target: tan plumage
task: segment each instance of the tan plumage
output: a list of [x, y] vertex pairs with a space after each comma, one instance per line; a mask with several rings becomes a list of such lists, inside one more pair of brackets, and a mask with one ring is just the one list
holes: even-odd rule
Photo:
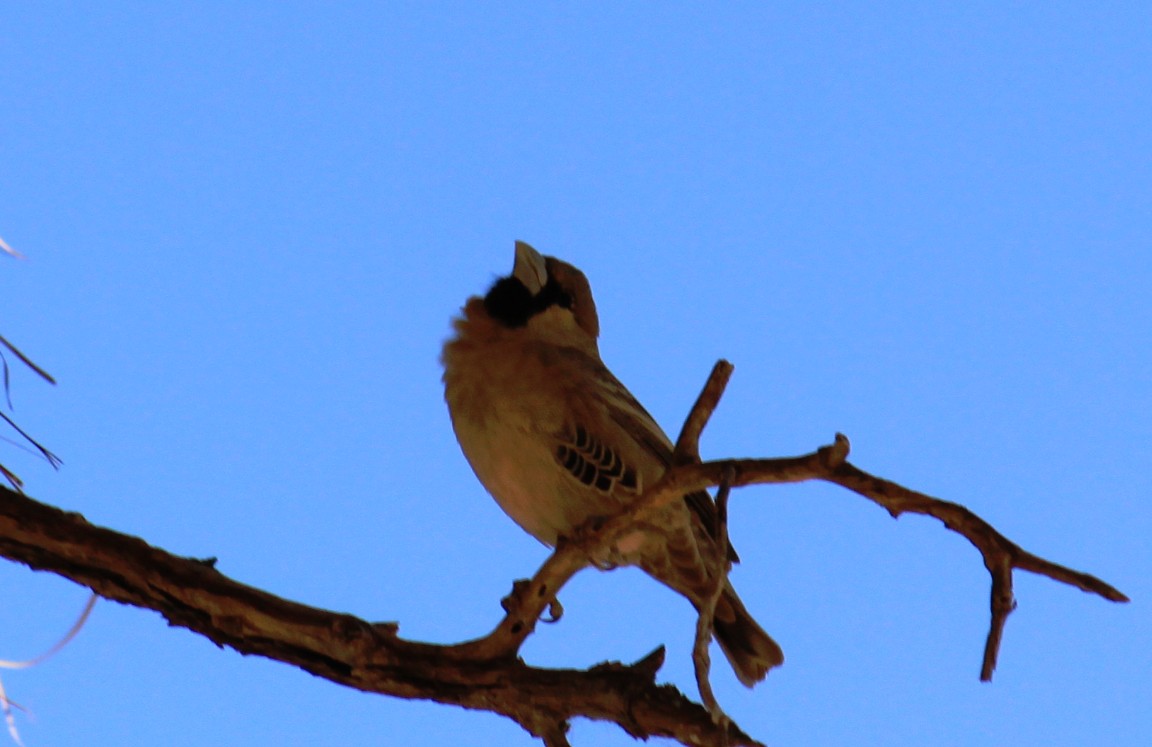
[[[486, 296], [469, 298], [443, 351], [445, 394], [458, 441], [475, 474], [504, 510], [528, 533], [550, 546], [592, 517], [616, 514], [663, 474], [672, 456], [672, 443], [641, 405], [601, 362], [597, 344], [599, 323], [589, 284], [580, 270], [517, 241], [513, 274], [496, 282]], [[664, 509], [658, 520], [618, 542], [611, 560], [638, 566], [697, 605], [708, 594], [725, 553], [735, 560], [731, 547], [720, 548], [714, 538], [715, 506], [706, 493], [696, 493]], [[716, 637], [742, 683], [750, 687], [784, 659], [778, 645], [756, 624], [729, 583], [720, 599], [715, 620]]]

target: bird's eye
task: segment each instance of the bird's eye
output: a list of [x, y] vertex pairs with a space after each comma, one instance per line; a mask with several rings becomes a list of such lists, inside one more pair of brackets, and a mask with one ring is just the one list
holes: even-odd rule
[[540, 292], [534, 297], [534, 303], [537, 311], [543, 311], [554, 306], [566, 309], [572, 309], [574, 301], [573, 296], [563, 288], [556, 278], [552, 277]]

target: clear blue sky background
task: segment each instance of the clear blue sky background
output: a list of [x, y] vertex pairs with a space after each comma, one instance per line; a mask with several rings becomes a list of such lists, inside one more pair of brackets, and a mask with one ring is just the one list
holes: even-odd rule
[[[529, 575], [547, 555], [485, 495], [457, 449], [442, 400], [437, 358], [452, 314], [511, 266], [514, 238], [583, 267], [600, 303], [604, 359], [672, 432], [718, 356], [735, 362], [736, 376], [703, 443], [706, 456], [802, 454], [845, 431], [858, 466], [975, 509], [1028, 549], [1107, 578], [1135, 599], [1123, 607], [1023, 574], [994, 684], [977, 682], [989, 582], [976, 551], [931, 519], [899, 519], [832, 485], [753, 488], [735, 496], [733, 536], [744, 560], [733, 576], [749, 607], [786, 648], [788, 664], [750, 693], [718, 664], [718, 696], [741, 725], [771, 745], [1144, 745], [1152, 728], [1152, 510], [1152, 373], [1152, 6], [1147, 3], [840, 3], [618, 3], [70, 4], [6, 3], [0, 57], [0, 234], [28, 260], [0, 259], [0, 330], [60, 379], [55, 389], [15, 372], [15, 416], [66, 460], [59, 473], [3, 442], [2, 460], [25, 476], [30, 494], [183, 555], [219, 557], [223, 573], [298, 601], [388, 621], [417, 639], [451, 643], [488, 631], [512, 579]], [[355, 693], [278, 663], [244, 658], [139, 610], [102, 603], [79, 639], [47, 665], [2, 676], [10, 694], [35, 714], [20, 721], [28, 745], [532, 745], [520, 728], [497, 716]], [[567, 616], [530, 639], [523, 656], [535, 665], [582, 666], [670, 647], [663, 677], [695, 695], [688, 654], [694, 616], [685, 602], [635, 571], [581, 574], [562, 594]], [[72, 583], [0, 563], [0, 658], [30, 657], [65, 631], [86, 595]], [[616, 728], [576, 722], [575, 744], [630, 745]]]

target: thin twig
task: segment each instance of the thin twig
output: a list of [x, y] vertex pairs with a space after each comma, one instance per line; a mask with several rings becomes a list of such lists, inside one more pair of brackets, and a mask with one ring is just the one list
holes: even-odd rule
[[45, 661], [61, 651], [80, 631], [84, 626], [99, 596], [93, 592], [89, 597], [85, 605], [77, 619], [63, 637], [44, 652], [30, 659], [17, 661], [0, 660], [0, 668], [7, 669], [23, 669], [35, 666]]
[[[703, 704], [718, 725], [725, 725], [729, 720], [715, 696], [710, 683], [710, 659], [709, 646], [712, 640], [716, 608], [728, 584], [728, 575], [731, 565], [725, 552], [721, 551], [718, 558], [716, 575], [713, 581], [713, 589], [699, 609], [692, 655], [696, 682]], [[718, 525], [717, 548], [727, 548], [728, 542], [727, 507], [733, 473], [733, 469], [727, 469], [725, 478], [718, 487], [716, 498]]]
[[11, 343], [2, 336], [0, 336], [0, 345], [2, 345], [15, 355], [18, 359], [34, 372], [49, 383], [53, 384], [57, 383], [53, 377], [33, 362], [23, 353]]
[[672, 463], [675, 465], [700, 462], [699, 440], [705, 427], [723, 395], [734, 368], [728, 361], [721, 359], [714, 366], [704, 387], [691, 408], [681, 430], [674, 449]]
[[14, 420], [1, 411], [0, 418], [5, 421], [35, 448], [52, 467], [58, 469], [62, 462], [59, 457], [42, 445], [26, 432], [17, 425]]
[[991, 620], [983, 654], [980, 679], [989, 682], [995, 669], [1004, 628], [1008, 616], [1016, 607], [1013, 592], [1013, 569], [1017, 568], [1041, 575], [1115, 602], [1128, 602], [1128, 597], [1107, 583], [1091, 575], [1068, 568], [1027, 552], [1005, 537], [989, 523], [962, 505], [935, 498], [865, 472], [845, 462], [828, 475], [820, 478], [835, 483], [866, 497], [883, 507], [895, 518], [906, 512], [931, 516], [943, 522], [947, 528], [962, 535], [980, 551], [991, 578], [990, 601]]
[[22, 479], [12, 471], [0, 464], [0, 477], [3, 477], [16, 491], [22, 491], [23, 485]]

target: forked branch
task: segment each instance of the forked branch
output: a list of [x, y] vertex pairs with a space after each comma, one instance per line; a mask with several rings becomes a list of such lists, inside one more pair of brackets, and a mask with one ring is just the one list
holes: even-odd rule
[[516, 651], [543, 610], [548, 594], [554, 594], [586, 561], [587, 557], [625, 532], [635, 522], [644, 520], [650, 513], [690, 492], [724, 485], [732, 487], [822, 480], [838, 484], [865, 497], [886, 509], [895, 518], [904, 513], [917, 513], [937, 518], [948, 528], [969, 540], [980, 552], [991, 577], [991, 620], [983, 655], [980, 679], [989, 682], [996, 665], [1001, 638], [1008, 614], [1015, 608], [1012, 571], [1016, 568], [1045, 576], [1117, 603], [1130, 601], [1126, 595], [1097, 577], [1057, 564], [1020, 548], [983, 519], [960, 504], [938, 499], [864, 472], [847, 461], [850, 445], [846, 436], [837, 433], [833, 443], [802, 457], [766, 459], [740, 459], [699, 462], [698, 440], [721, 397], [732, 371], [731, 363], [718, 361], [687, 418], [675, 448], [674, 466], [627, 511], [602, 524], [598, 532], [558, 549], [525, 588], [532, 591], [489, 637], [467, 645], [508, 654]]

